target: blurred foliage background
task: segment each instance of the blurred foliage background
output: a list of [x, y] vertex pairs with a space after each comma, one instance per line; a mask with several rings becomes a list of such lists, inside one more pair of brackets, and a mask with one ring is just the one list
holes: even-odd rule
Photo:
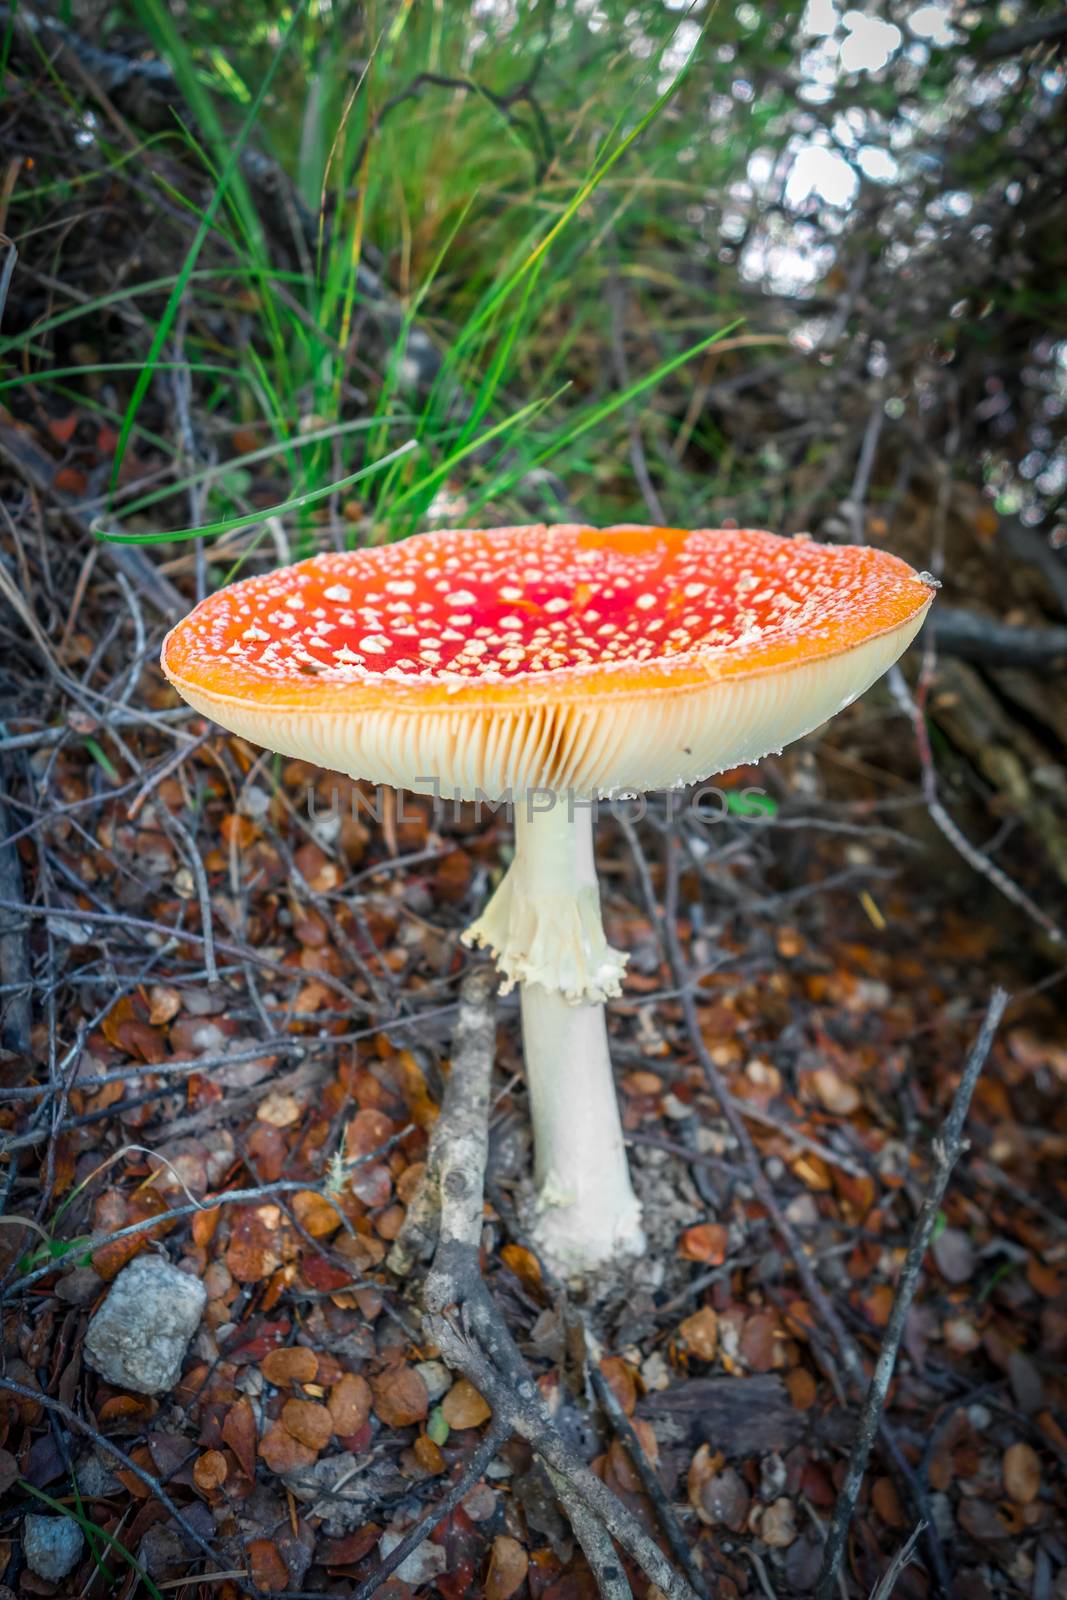
[[[73, 394], [120, 435], [115, 460], [83, 463], [89, 500], [128, 532], [221, 522], [227, 560], [256, 538], [228, 523], [260, 507], [326, 488], [413, 439], [418, 446], [351, 489], [296, 509], [299, 540], [396, 537], [432, 518], [724, 521], [888, 541], [929, 566], [950, 535], [931, 522], [962, 517], [979, 543], [1008, 515], [1055, 550], [1067, 487], [1064, 412], [1067, 371], [1064, 13], [1053, 5], [922, 3], [671, 4], [658, 0], [564, 0], [275, 5], [63, 2], [56, 14], [10, 8], [4, 34], [5, 223], [21, 261], [2, 327], [11, 413], [62, 407]], [[182, 492], [130, 512], [169, 476]]]

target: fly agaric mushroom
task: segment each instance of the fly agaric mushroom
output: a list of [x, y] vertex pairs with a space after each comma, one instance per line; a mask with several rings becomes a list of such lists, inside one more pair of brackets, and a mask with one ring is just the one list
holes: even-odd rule
[[593, 853], [591, 800], [686, 784], [778, 750], [848, 705], [896, 661], [917, 632], [933, 595], [928, 581], [894, 556], [866, 547], [830, 547], [755, 531], [567, 526], [433, 532], [393, 545], [325, 555], [235, 585], [206, 599], [167, 636], [162, 667], [182, 696], [204, 715], [261, 746], [360, 778], [446, 797], [515, 803], [515, 856], [494, 896], [464, 938], [493, 951], [507, 986], [520, 985], [525, 1060], [535, 1140], [539, 1246], [555, 1269], [578, 1273], [643, 1249], [641, 1210], [631, 1186], [608, 1050], [603, 1001], [620, 993], [625, 957], [604, 939]]

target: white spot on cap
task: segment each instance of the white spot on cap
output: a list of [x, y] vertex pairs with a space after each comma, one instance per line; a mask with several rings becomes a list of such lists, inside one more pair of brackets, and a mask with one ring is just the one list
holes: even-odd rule
[[342, 584], [335, 584], [324, 591], [324, 598], [339, 603], [348, 603], [351, 599], [351, 590]]
[[366, 654], [382, 654], [389, 648], [389, 640], [379, 635], [366, 635], [360, 641], [360, 649]]

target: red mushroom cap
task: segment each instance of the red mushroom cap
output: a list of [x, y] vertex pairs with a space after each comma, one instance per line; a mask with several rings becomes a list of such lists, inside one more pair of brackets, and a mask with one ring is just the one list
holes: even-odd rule
[[324, 555], [235, 585], [203, 601], [165, 640], [163, 670], [188, 701], [223, 725], [269, 747], [372, 780], [469, 793], [558, 784], [584, 793], [650, 788], [688, 781], [762, 755], [815, 726], [862, 691], [894, 661], [921, 625], [932, 591], [903, 561], [873, 548], [828, 546], [751, 531], [566, 526], [434, 532], [390, 546]]

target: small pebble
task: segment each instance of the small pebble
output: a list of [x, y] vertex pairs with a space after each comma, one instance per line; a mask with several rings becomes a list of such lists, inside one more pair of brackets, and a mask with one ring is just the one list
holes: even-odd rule
[[72, 1571], [82, 1552], [84, 1541], [81, 1529], [71, 1518], [29, 1513], [24, 1519], [22, 1531], [23, 1552], [29, 1569], [39, 1577], [51, 1582], [58, 1582]]
[[[444, 1547], [431, 1543], [427, 1537], [395, 1570], [395, 1576], [405, 1583], [416, 1587], [431, 1583], [448, 1569], [448, 1556]], [[387, 1530], [379, 1540], [379, 1552], [383, 1558], [391, 1554], [402, 1541], [405, 1535]]]
[[430, 1405], [434, 1404], [442, 1398], [452, 1386], [452, 1376], [449, 1370], [441, 1361], [427, 1360], [416, 1364], [415, 1369], [423, 1379], [426, 1386]]

